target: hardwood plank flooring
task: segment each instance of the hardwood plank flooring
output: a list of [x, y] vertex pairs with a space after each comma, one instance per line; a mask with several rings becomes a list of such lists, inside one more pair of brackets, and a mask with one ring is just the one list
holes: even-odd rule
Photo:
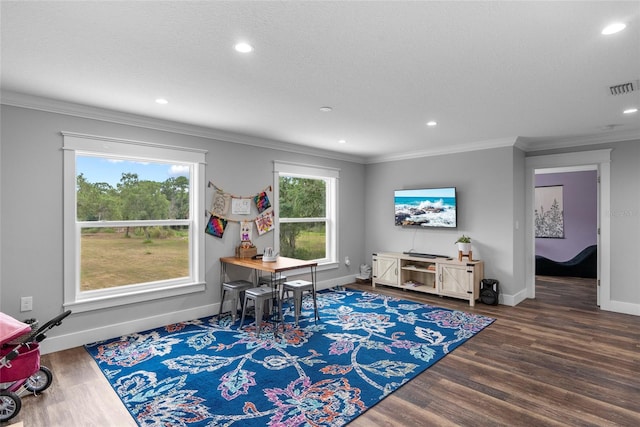
[[[466, 302], [387, 287], [376, 287], [377, 292], [431, 304], [496, 317], [496, 322], [352, 422], [349, 427], [407, 426], [640, 426], [640, 317], [600, 311], [596, 306], [595, 281], [591, 279], [541, 277], [537, 278], [536, 299], [525, 301], [516, 307], [477, 305], [472, 308]], [[12, 422], [24, 422], [24, 427], [43, 426], [112, 426], [123, 427], [136, 425], [87, 352], [81, 347], [42, 356], [42, 362], [54, 372], [54, 384], [41, 395], [24, 397], [22, 411]], [[373, 291], [370, 285], [352, 284], [351, 288]]]

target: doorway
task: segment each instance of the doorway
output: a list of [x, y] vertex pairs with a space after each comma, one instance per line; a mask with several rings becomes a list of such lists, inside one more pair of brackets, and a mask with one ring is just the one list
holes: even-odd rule
[[598, 205], [598, 165], [585, 165], [568, 167], [535, 169], [535, 203], [534, 207], [535, 223], [535, 254], [536, 296], [540, 297], [540, 289], [553, 289], [553, 293], [558, 301], [570, 306], [575, 302], [595, 308], [598, 304], [597, 295], [597, 285]]
[[598, 196], [597, 221], [599, 230], [597, 246], [597, 255], [598, 271], [597, 304], [604, 310], [610, 310], [610, 219], [608, 215], [610, 208], [610, 149], [600, 150], [528, 157], [525, 160], [525, 262], [525, 269], [526, 291], [528, 298], [535, 298], [536, 292], [535, 259], [534, 208], [535, 170], [557, 168], [596, 167], [600, 182]]

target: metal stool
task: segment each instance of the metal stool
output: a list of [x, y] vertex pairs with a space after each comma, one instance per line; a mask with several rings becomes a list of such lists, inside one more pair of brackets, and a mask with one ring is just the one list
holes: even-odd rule
[[222, 284], [222, 296], [218, 315], [218, 319], [220, 319], [225, 298], [226, 294], [229, 293], [231, 298], [231, 310], [232, 320], [234, 324], [236, 320], [237, 310], [237, 305], [239, 300], [242, 304], [243, 298], [243, 293], [254, 286], [251, 282], [244, 280], [235, 280], [237, 281], [226, 282]]
[[281, 286], [287, 280], [287, 276], [282, 275], [277, 278], [277, 279], [272, 281], [271, 277], [267, 276], [261, 276], [259, 279], [259, 286], [265, 285], [274, 287], [277, 286]]
[[316, 294], [314, 284], [311, 282], [303, 280], [296, 280], [283, 283], [282, 295], [280, 299], [280, 311], [282, 314], [282, 301], [285, 299], [284, 294], [286, 293], [288, 299], [289, 292], [292, 291], [294, 298], [295, 326], [298, 327], [298, 321], [301, 311], [303, 292], [311, 292], [313, 300], [314, 306], [315, 321], [319, 320], [319, 316], [317, 306]]
[[[270, 303], [273, 297], [273, 290], [269, 287], [259, 287], [255, 288], [252, 288], [245, 291], [245, 295], [240, 325], [238, 329], [241, 329], [243, 324], [249, 299], [250, 300], [254, 301], [256, 331], [256, 336], [259, 336], [264, 312], [264, 307], [265, 303]], [[269, 307], [266, 313], [270, 312]]]

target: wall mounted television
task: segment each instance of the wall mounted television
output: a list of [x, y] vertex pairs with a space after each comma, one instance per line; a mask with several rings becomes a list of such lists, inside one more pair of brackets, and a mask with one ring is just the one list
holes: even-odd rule
[[429, 228], [457, 228], [457, 196], [455, 187], [442, 187], [438, 188], [402, 189], [394, 191], [394, 199], [395, 221], [395, 226]]

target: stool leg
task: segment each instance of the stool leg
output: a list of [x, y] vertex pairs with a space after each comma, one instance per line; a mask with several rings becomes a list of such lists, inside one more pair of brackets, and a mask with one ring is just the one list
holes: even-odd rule
[[259, 337], [263, 315], [263, 310], [264, 302], [260, 302], [259, 304], [258, 300], [254, 301], [255, 314], [256, 336], [257, 337]]
[[245, 295], [243, 307], [242, 313], [241, 320], [240, 324], [238, 328], [240, 330], [242, 327], [244, 320], [245, 317], [245, 313], [248, 301], [247, 300], [247, 296]]
[[294, 300], [295, 322], [295, 326], [298, 327], [299, 319], [300, 313], [301, 315], [302, 296], [302, 292], [298, 290], [294, 290]]
[[219, 311], [218, 316], [218, 320], [219, 322], [220, 318], [222, 311], [224, 300], [226, 294], [226, 290], [223, 290], [222, 295], [222, 299], [221, 299]]
[[314, 305], [315, 321], [316, 325], [319, 319], [319, 315], [318, 312], [316, 295], [315, 288], [311, 290]]
[[236, 319], [237, 314], [238, 294], [238, 290], [234, 290], [230, 292], [232, 296], [231, 299], [231, 310], [232, 320], [234, 324]]

